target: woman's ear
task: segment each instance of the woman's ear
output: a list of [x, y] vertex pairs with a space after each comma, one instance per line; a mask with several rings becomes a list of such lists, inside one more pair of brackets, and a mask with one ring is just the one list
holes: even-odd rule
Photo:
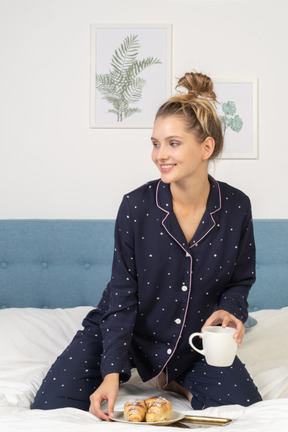
[[203, 148], [203, 160], [208, 160], [212, 155], [214, 151], [215, 145], [215, 140], [211, 137], [207, 137], [202, 144]]

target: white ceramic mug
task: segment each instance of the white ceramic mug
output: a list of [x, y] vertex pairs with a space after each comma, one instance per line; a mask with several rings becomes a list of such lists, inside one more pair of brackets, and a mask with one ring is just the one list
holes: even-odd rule
[[[194, 333], [190, 335], [189, 339], [189, 343], [192, 348], [196, 351], [205, 356], [206, 362], [210, 365], [220, 367], [224, 367], [231, 366], [235, 358], [237, 347], [236, 339], [232, 336], [235, 332], [235, 328], [228, 327], [224, 328], [217, 326], [211, 326], [209, 327], [205, 327], [202, 329], [202, 333]], [[194, 346], [192, 341], [195, 336], [201, 337], [203, 342], [203, 349], [201, 350]]]

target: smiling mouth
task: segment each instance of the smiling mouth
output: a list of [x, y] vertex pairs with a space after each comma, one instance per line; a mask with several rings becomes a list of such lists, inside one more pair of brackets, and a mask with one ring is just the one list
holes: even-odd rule
[[168, 164], [164, 165], [160, 165], [161, 169], [164, 169], [165, 170], [173, 168], [175, 165], [176, 164]]

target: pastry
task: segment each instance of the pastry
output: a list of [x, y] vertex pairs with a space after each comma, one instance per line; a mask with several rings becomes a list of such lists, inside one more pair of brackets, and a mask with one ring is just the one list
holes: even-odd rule
[[137, 399], [133, 399], [135, 400], [130, 400], [125, 403], [124, 408], [124, 416], [125, 420], [132, 422], [141, 422], [145, 420], [146, 408], [145, 402], [143, 400]]
[[145, 402], [147, 411], [145, 416], [146, 422], [154, 422], [167, 421], [171, 419], [173, 411], [171, 402], [166, 399], [167, 398], [157, 397], [151, 397], [153, 398], [146, 399]]

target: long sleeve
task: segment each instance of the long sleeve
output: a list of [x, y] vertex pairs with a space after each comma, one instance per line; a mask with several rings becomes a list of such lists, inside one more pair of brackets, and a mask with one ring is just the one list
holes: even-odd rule
[[250, 200], [247, 199], [247, 210], [242, 224], [241, 235], [239, 242], [240, 243], [234, 246], [237, 248], [237, 256], [234, 265], [234, 270], [230, 280], [221, 296], [216, 310], [223, 309], [234, 315], [244, 323], [248, 317], [248, 305], [247, 298], [251, 287], [255, 281], [255, 244], [253, 230], [252, 214], [251, 209]]
[[118, 372], [125, 379], [130, 376], [130, 369], [129, 352], [137, 310], [137, 279], [135, 267], [135, 262], [133, 232], [133, 223], [131, 223], [128, 199], [126, 196], [121, 203], [116, 221], [115, 230], [115, 246], [110, 287], [109, 307], [102, 319], [101, 328], [103, 336], [103, 353], [101, 367], [101, 372], [103, 377], [109, 373]]
[[[119, 373], [122, 382], [130, 378], [130, 367], [136, 367], [142, 379], [146, 381], [156, 376], [167, 367], [171, 381], [184, 372], [187, 364], [195, 359], [195, 354], [187, 342], [191, 332], [199, 331], [206, 320], [216, 308], [224, 309], [233, 314], [244, 322], [247, 316], [247, 297], [251, 286], [255, 279], [255, 249], [251, 216], [251, 206], [249, 198], [240, 191], [224, 183], [219, 183], [210, 177], [211, 188], [206, 210], [192, 241], [188, 244], [173, 211], [173, 205], [170, 187], [160, 181], [152, 181], [125, 196], [120, 206], [116, 221], [115, 232], [115, 247], [111, 278], [98, 310], [103, 340], [103, 353], [101, 363], [101, 372], [103, 377], [110, 373]], [[186, 362], [178, 361], [185, 356]]]

